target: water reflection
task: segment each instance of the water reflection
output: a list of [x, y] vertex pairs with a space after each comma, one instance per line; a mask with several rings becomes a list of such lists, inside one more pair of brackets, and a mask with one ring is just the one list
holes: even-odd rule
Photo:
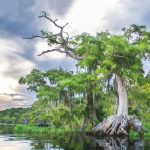
[[98, 147], [103, 149], [104, 150], [143, 150], [144, 146], [144, 141], [143, 139], [139, 139], [136, 141], [130, 141], [129, 139], [125, 138], [119, 138], [107, 137], [106, 139], [106, 137], [102, 139], [96, 139], [96, 143], [98, 144]]
[[6, 136], [7, 135], [3, 136], [1, 134], [0, 139], [0, 149], [3, 150], [30, 150], [30, 145], [31, 141], [27, 140], [24, 140], [16, 137], [12, 137], [8, 135]]
[[69, 134], [65, 134], [67, 135], [58, 136], [54, 135], [50, 135], [39, 137], [34, 136], [36, 135], [24, 136], [4, 135], [0, 135], [0, 149], [5, 150], [150, 150], [150, 142], [146, 141], [146, 142], [142, 139], [137, 139], [139, 140], [132, 141], [126, 138], [112, 138], [108, 137], [102, 138], [96, 139], [98, 138], [88, 136], [84, 136], [84, 134], [75, 134], [77, 135]]
[[112, 149], [117, 150], [126, 150], [128, 146], [128, 139], [124, 138], [126, 139], [115, 138], [109, 137], [108, 138], [100, 139], [96, 139], [96, 143], [97, 142], [99, 147], [104, 149], [105, 150], [114, 150]]

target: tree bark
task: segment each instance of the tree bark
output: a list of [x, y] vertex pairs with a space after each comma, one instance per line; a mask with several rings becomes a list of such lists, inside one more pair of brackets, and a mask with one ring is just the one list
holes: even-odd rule
[[113, 83], [114, 85], [113, 89], [114, 88], [113, 90], [114, 92], [115, 104], [115, 111], [114, 109], [115, 114], [117, 114], [119, 106], [119, 101], [118, 88], [116, 78], [115, 78]]
[[117, 114], [110, 116], [109, 116], [106, 118], [94, 128], [93, 127], [92, 133], [97, 134], [97, 133], [101, 135], [128, 135], [130, 129], [137, 131], [139, 134], [143, 133], [143, 128], [141, 123], [136, 116], [129, 116], [128, 113], [128, 102], [127, 91], [122, 78], [121, 75], [120, 75], [116, 73], [115, 75], [115, 79], [117, 83], [117, 96], [119, 101], [119, 105], [117, 110]]
[[119, 74], [115, 74], [117, 83], [118, 92], [119, 102], [119, 106], [117, 111], [117, 115], [122, 115], [120, 114], [124, 115], [128, 115], [128, 104], [127, 91], [122, 79], [122, 78]]

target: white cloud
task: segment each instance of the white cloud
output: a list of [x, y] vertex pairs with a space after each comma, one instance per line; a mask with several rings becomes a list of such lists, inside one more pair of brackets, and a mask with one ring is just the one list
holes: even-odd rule
[[73, 6], [64, 18], [65, 21], [70, 23], [69, 24], [68, 29], [71, 33], [76, 34], [84, 32], [92, 33], [92, 34], [96, 32], [107, 30], [107, 29], [114, 32], [119, 32], [122, 27], [127, 26], [131, 24], [146, 24], [146, 20], [143, 19], [148, 12], [149, 14], [150, 6], [149, 0], [142, 0], [144, 1], [138, 0], [93, 0], [77, 0], [74, 4]]
[[115, 6], [108, 10], [108, 11], [105, 15], [105, 20], [104, 27], [108, 29], [115, 32], [118, 32], [122, 27], [131, 25], [132, 24], [145, 24], [147, 23], [145, 19], [145, 15], [149, 13], [150, 5], [149, 0], [142, 0], [144, 1], [138, 0], [132, 0], [134, 1], [128, 0], [120, 0]]
[[63, 54], [58, 52], [52, 52], [41, 55], [43, 56], [39, 56], [37, 55], [42, 53], [41, 52], [46, 50], [55, 48], [55, 46], [53, 47], [48, 46], [46, 42], [42, 41], [37, 41], [35, 44], [35, 50], [36, 50], [34, 54], [34, 59], [40, 63], [45, 62], [47, 62], [47, 64], [49, 67], [50, 68], [57, 68], [61, 67], [67, 70], [70, 70], [75, 71], [75, 68], [76, 60], [75, 60], [68, 56], [65, 55], [67, 54]]
[[0, 106], [0, 110], [7, 108], [18, 107], [22, 107], [25, 105], [24, 98], [23, 100], [21, 96], [18, 100], [19, 101], [13, 100], [15, 99], [6, 95], [1, 95], [0, 97], [0, 101], [1, 105]]
[[7, 39], [5, 39], [1, 38], [0, 41], [1, 44], [0, 47], [1, 54], [4, 54], [12, 52], [17, 52], [21, 53], [22, 51], [21, 52], [22, 49], [20, 45], [18, 44], [16, 44], [18, 43], [13, 40]]
[[54, 52], [48, 53], [44, 55], [43, 55], [40, 57], [36, 56], [39, 54], [41, 54], [41, 52], [46, 50], [54, 48], [55, 47], [51, 47], [47, 45], [47, 42], [41, 41], [37, 41], [37, 43], [35, 43], [35, 47], [36, 51], [34, 54], [36, 55], [34, 55], [35, 59], [36, 59], [40, 61], [51, 60], [61, 61], [61, 59], [65, 59], [65, 54], [61, 54], [57, 52]]
[[95, 33], [99, 27], [102, 27], [104, 23], [104, 18], [108, 11], [116, 6], [119, 0], [94, 0], [96, 1], [90, 0], [77, 0], [72, 9], [70, 9], [70, 13], [69, 11], [67, 15], [66, 14], [65, 20], [67, 20], [68, 21], [70, 26], [69, 25], [69, 30], [73, 32], [73, 34], [85, 32], [91, 33]]
[[[19, 54], [23, 54], [23, 42], [20, 41], [20, 39], [18, 43], [18, 39], [15, 40], [15, 37], [13, 40], [9, 39], [2, 39], [1, 37], [0, 41], [1, 45], [0, 46], [0, 54], [1, 52], [0, 58], [1, 62], [0, 67], [0, 93], [15, 93], [20, 91], [20, 85], [18, 84], [18, 80], [20, 77], [25, 75], [31, 71], [35, 66], [35, 64], [29, 60], [25, 59], [22, 55]], [[24, 105], [22, 100], [22, 102], [16, 101], [11, 101], [12, 98], [7, 96], [0, 95], [0, 101], [1, 103], [0, 108], [1, 110], [4, 106], [6, 107], [8, 103], [8, 107], [9, 107], [11, 103], [12, 107], [17, 107], [23, 105]]]

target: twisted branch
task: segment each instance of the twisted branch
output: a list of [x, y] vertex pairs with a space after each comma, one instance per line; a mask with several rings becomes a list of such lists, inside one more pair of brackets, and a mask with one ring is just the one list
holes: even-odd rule
[[32, 39], [37, 38], [46, 39], [47, 37], [36, 35], [31, 35], [33, 36], [26, 38], [22, 38], [25, 39]]
[[[77, 60], [81, 60], [85, 57], [81, 56], [79, 56], [75, 54], [75, 51], [77, 47], [72, 48], [69, 44], [69, 39], [72, 39], [68, 36], [70, 35], [66, 32], [64, 32], [64, 28], [69, 24], [67, 22], [65, 25], [61, 26], [57, 23], [58, 19], [54, 20], [51, 19], [46, 12], [42, 11], [44, 13], [38, 18], [46, 18], [48, 20], [55, 26], [59, 29], [60, 29], [59, 33], [50, 35], [50, 34], [47, 33], [46, 35], [42, 35], [42, 36], [37, 35], [27, 38], [23, 38], [26, 39], [32, 39], [36, 38], [47, 39], [48, 43], [49, 46], [54, 45], [58, 46], [56, 48], [44, 51], [42, 51], [42, 53], [37, 56], [40, 56], [47, 53], [57, 51], [57, 52], [64, 53], [69, 56]], [[55, 37], [54, 41], [53, 38], [53, 37]]]

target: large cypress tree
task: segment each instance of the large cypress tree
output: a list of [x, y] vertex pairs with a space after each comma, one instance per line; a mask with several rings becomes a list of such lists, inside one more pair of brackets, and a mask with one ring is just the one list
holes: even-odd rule
[[[57, 22], [57, 20], [52, 20], [44, 11], [40, 18], [45, 18], [48, 20], [60, 30], [58, 33], [46, 32], [42, 31], [40, 36], [34, 36], [29, 39], [38, 37], [43, 39], [47, 39], [48, 44], [50, 47], [50, 49], [42, 52], [39, 56], [43, 55], [43, 54], [55, 51], [65, 54], [79, 61], [77, 63], [80, 68], [84, 68], [87, 72], [95, 76], [96, 75], [97, 80], [101, 80], [103, 82], [105, 79], [110, 78], [115, 81], [114, 87], [114, 92], [118, 101], [117, 104], [116, 114], [108, 117], [101, 123], [96, 126], [92, 131], [95, 133], [110, 135], [128, 134], [128, 131], [132, 128], [141, 134], [142, 130], [142, 125], [140, 121], [134, 116], [128, 116], [128, 91], [129, 87], [136, 86], [145, 80], [144, 77], [144, 73], [142, 64], [142, 60], [150, 58], [149, 56], [150, 50], [150, 33], [146, 30], [145, 26], [132, 25], [128, 28], [123, 28], [123, 34], [116, 35], [105, 32], [98, 33], [97, 35], [91, 35], [84, 33], [78, 36], [70, 37], [68, 33], [64, 31], [64, 29], [68, 23], [61, 27]], [[93, 105], [93, 94], [90, 89], [95, 85], [91, 83], [91, 87], [87, 89], [87, 94], [91, 100], [92, 103], [89, 103], [89, 105]], [[57, 46], [51, 50], [51, 46]]]

